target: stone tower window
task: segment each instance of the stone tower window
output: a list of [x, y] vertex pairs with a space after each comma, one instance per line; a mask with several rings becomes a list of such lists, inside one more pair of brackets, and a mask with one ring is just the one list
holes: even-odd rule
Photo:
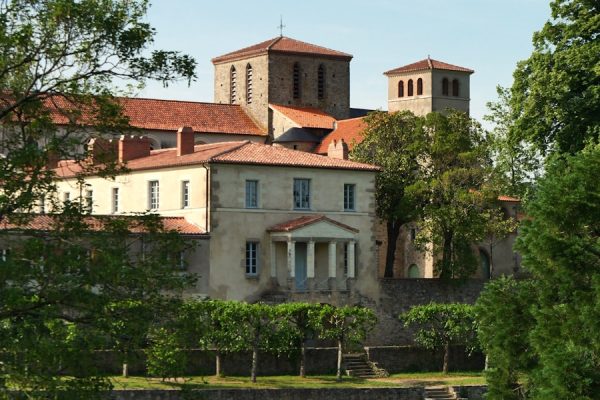
[[401, 79], [398, 84], [398, 97], [404, 97], [404, 83]]
[[413, 96], [413, 81], [411, 78], [408, 82], [408, 96]]
[[293, 98], [295, 99], [299, 99], [300, 97], [300, 67], [298, 63], [293, 64]]
[[235, 104], [237, 95], [237, 75], [236, 70], [234, 66], [232, 66], [230, 70], [230, 102], [231, 104]]
[[320, 64], [318, 68], [318, 82], [317, 80], [318, 87], [318, 98], [320, 99], [324, 99], [325, 95], [325, 68], [323, 64]]
[[449, 83], [447, 78], [443, 78], [442, 83], [442, 95], [447, 96], [449, 95]]
[[253, 81], [253, 70], [251, 65], [247, 63], [246, 70], [246, 103], [251, 105], [252, 101], [252, 94], [253, 89], [252, 87]]
[[422, 78], [419, 78], [417, 81], [417, 95], [422, 95], [423, 93], [423, 82]]
[[452, 84], [452, 95], [455, 96], [459, 96], [459, 83], [458, 79], [453, 79]]

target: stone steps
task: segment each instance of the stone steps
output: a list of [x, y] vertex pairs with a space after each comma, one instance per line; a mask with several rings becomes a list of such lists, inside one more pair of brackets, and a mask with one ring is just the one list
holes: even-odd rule
[[425, 391], [424, 398], [426, 400], [461, 400], [454, 392], [454, 391], [445, 386], [434, 386], [432, 387], [425, 387]]
[[358, 353], [356, 354], [347, 354], [343, 355], [342, 363], [347, 375], [356, 377], [365, 378], [375, 378], [385, 376], [386, 372], [378, 368], [374, 368], [374, 364], [369, 362], [365, 353]]

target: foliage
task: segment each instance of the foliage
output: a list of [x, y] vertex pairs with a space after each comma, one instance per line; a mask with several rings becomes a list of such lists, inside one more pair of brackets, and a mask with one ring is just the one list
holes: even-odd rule
[[416, 306], [412, 307], [409, 311], [401, 315], [400, 318], [404, 323], [405, 327], [416, 326], [417, 330], [415, 334], [415, 342], [420, 345], [428, 349], [444, 349], [444, 357], [443, 372], [448, 373], [448, 366], [450, 345], [464, 345], [469, 349], [473, 349], [477, 346], [475, 317], [474, 313], [473, 306], [459, 303], [452, 303], [446, 304], [433, 302], [426, 305]]
[[353, 160], [377, 165], [383, 168], [376, 178], [376, 214], [387, 223], [388, 245], [384, 277], [393, 277], [393, 269], [397, 238], [402, 225], [415, 219], [417, 215], [419, 201], [417, 184], [420, 176], [420, 166], [424, 161], [425, 137], [420, 125], [421, 120], [409, 111], [395, 113], [379, 112], [374, 112], [368, 115], [365, 119], [367, 126], [363, 133], [364, 138], [362, 142], [355, 145], [351, 154]]
[[315, 337], [317, 328], [314, 318], [311, 318], [311, 315], [319, 311], [320, 305], [307, 303], [284, 303], [277, 306], [277, 314], [283, 319], [284, 325], [289, 327], [288, 332], [288, 336], [295, 347], [300, 349], [300, 370], [299, 374], [302, 378], [306, 376], [305, 368], [306, 362], [306, 357], [305, 353], [307, 340]]
[[555, 0], [551, 3], [552, 17], [533, 37], [534, 51], [528, 59], [519, 63], [515, 72], [510, 101], [511, 108], [515, 114], [514, 132], [518, 132], [520, 138], [531, 144], [544, 153], [571, 153], [581, 150], [589, 140], [597, 144], [600, 136], [600, 74], [600, 42], [598, 38], [600, 30], [600, 23], [598, 2], [591, 0]]
[[159, 328], [150, 333], [150, 346], [146, 349], [147, 361], [147, 370], [150, 375], [160, 377], [163, 381], [167, 378], [174, 378], [183, 376], [185, 371], [186, 359], [186, 354], [179, 346], [180, 344], [175, 333], [165, 328]]

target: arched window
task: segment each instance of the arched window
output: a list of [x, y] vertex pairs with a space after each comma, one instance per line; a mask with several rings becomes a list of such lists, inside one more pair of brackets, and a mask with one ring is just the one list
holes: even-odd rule
[[236, 70], [234, 66], [232, 66], [230, 70], [230, 102], [231, 104], [235, 104], [237, 95], [237, 75]]
[[449, 83], [447, 78], [443, 78], [442, 83], [442, 95], [447, 96], [449, 95]]
[[317, 81], [318, 89], [318, 99], [324, 99], [325, 95], [325, 68], [323, 64], [320, 64], [318, 68], [318, 77]]
[[246, 103], [251, 105], [252, 101], [252, 94], [253, 87], [252, 89], [253, 79], [253, 70], [251, 65], [247, 63], [246, 70]]
[[407, 90], [408, 94], [406, 95], [410, 96], [413, 96], [413, 81], [411, 78], [408, 82], [408, 86]]
[[452, 95], [455, 96], [459, 96], [459, 83], [458, 79], [453, 79], [452, 84]]
[[398, 84], [398, 97], [404, 97], [404, 83], [401, 79]]
[[293, 64], [293, 98], [295, 99], [299, 99], [300, 97], [300, 67], [298, 63]]
[[480, 252], [480, 265], [481, 277], [486, 280], [490, 279], [491, 277], [490, 261], [489, 257], [485, 251], [480, 249], [479, 254]]
[[423, 83], [422, 78], [419, 78], [417, 81], [417, 95], [422, 95], [423, 93]]
[[420, 272], [419, 267], [415, 264], [411, 264], [408, 269], [408, 278], [420, 278]]

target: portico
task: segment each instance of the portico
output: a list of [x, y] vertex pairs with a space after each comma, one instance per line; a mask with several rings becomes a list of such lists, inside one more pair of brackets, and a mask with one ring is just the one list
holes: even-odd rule
[[[271, 278], [281, 286], [282, 284], [295, 291], [326, 290], [344, 290], [348, 288], [347, 281], [356, 277], [356, 237], [358, 230], [322, 215], [314, 215], [301, 217], [269, 228], [271, 252]], [[281, 258], [277, 256], [278, 251], [285, 250], [285, 277], [280, 276], [280, 269]]]

